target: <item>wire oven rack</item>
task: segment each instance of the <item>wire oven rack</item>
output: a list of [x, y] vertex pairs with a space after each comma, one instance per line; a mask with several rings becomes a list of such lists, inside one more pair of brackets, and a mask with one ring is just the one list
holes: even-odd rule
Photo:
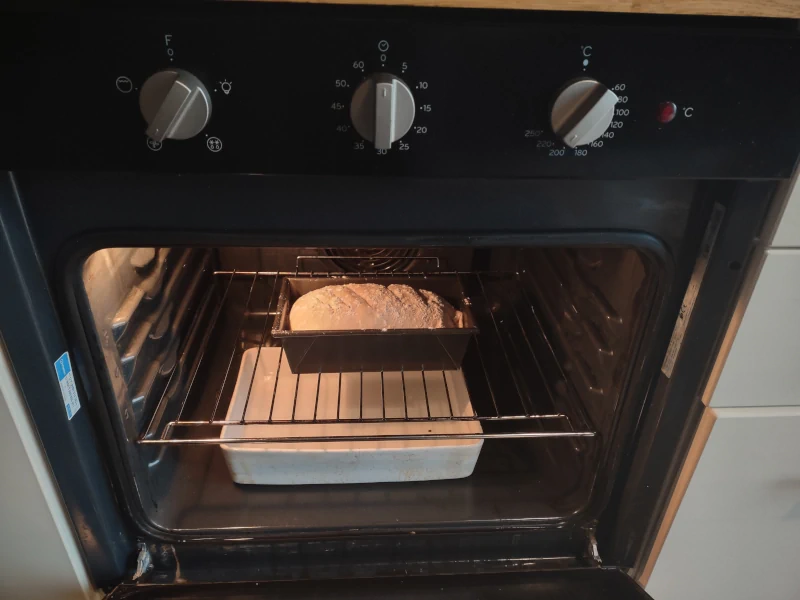
[[[181, 396], [164, 394], [138, 444], [165, 445], [323, 442], [508, 438], [591, 438], [596, 436], [557, 359], [519, 274], [445, 271], [402, 273], [411, 277], [456, 277], [461, 280], [480, 328], [471, 343], [463, 367], [473, 411], [472, 415], [455, 414], [445, 371], [426, 371], [421, 374], [427, 413], [423, 416], [410, 416], [406, 386], [406, 372], [401, 371], [403, 406], [402, 416], [387, 416], [384, 377], [381, 371], [381, 416], [364, 418], [363, 371], [361, 378], [359, 418], [340, 418], [342, 372], [338, 374], [337, 418], [317, 418], [322, 373], [297, 376], [291, 419], [272, 418], [282, 359], [278, 364], [268, 419], [245, 419], [256, 372], [254, 368], [241, 419], [227, 420], [218, 416], [226, 413], [232, 395], [230, 382], [235, 381], [244, 350], [257, 347], [256, 365], [263, 347], [279, 345], [269, 334], [274, 319], [277, 294], [283, 277], [308, 277], [353, 278], [359, 274], [335, 272], [300, 272], [300, 256], [295, 271], [214, 271], [215, 279], [220, 291], [205, 338], [207, 342], [188, 382], [188, 389]], [[265, 437], [219, 437], [219, 427], [239, 425], [320, 425], [358, 423], [416, 423], [480, 421], [482, 431], [466, 433], [428, 433], [371, 435], [303, 436], [293, 434]], [[214, 331], [231, 327], [230, 322], [238, 322], [238, 332], [224, 358], [225, 369], [219, 384], [211, 389], [195, 383], [204, 370], [221, 367]], [[313, 418], [296, 418], [300, 377], [317, 377]], [[432, 415], [428, 392], [430, 377], [443, 380], [449, 413]], [[247, 288], [245, 302], [233, 300], [237, 287], [242, 298]], [[165, 406], [181, 398], [180, 406]], [[259, 328], [252, 323], [263, 319]]]

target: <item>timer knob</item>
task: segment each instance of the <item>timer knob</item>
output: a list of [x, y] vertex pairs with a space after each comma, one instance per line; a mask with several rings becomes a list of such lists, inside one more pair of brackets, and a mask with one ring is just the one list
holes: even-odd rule
[[415, 114], [414, 97], [406, 83], [399, 78], [389, 73], [375, 73], [362, 82], [355, 91], [351, 100], [350, 115], [354, 128], [363, 138], [373, 143], [377, 149], [389, 149], [392, 143], [403, 137], [411, 128]]
[[601, 137], [611, 124], [618, 97], [601, 83], [593, 79], [584, 78], [568, 83], [557, 95], [551, 111], [551, 125], [554, 133], [562, 139], [566, 145], [573, 148], [591, 143]]
[[166, 138], [181, 140], [193, 137], [200, 133], [209, 121], [211, 114], [211, 100], [207, 89], [197, 77], [186, 71], [178, 69], [168, 69], [154, 74], [145, 81], [139, 95], [140, 110], [148, 126], [145, 134], [154, 141], [161, 142]]

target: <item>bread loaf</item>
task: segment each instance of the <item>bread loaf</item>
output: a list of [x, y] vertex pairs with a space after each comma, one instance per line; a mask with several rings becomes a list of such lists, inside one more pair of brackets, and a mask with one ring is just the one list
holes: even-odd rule
[[427, 290], [417, 290], [407, 285], [384, 285], [370, 284], [357, 284], [332, 285], [306, 293], [294, 302], [289, 315], [290, 329], [296, 331], [414, 329], [447, 328], [463, 327], [463, 315], [440, 296]]

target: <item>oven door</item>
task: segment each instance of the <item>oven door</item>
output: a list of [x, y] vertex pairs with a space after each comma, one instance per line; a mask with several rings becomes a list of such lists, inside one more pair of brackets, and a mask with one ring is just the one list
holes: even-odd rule
[[[96, 585], [109, 589], [127, 580], [111, 597], [255, 597], [259, 595], [328, 598], [399, 595], [478, 597], [623, 598], [647, 597], [623, 572], [586, 566], [586, 533], [593, 528], [604, 566], [635, 569], [650, 544], [675, 472], [702, 407], [696, 395], [719, 340], [766, 209], [775, 190], [776, 182], [613, 181], [402, 180], [308, 178], [55, 173], [7, 173], [0, 182], [0, 280], [10, 282], [1, 301], [0, 329]], [[337, 540], [345, 549], [370, 537], [367, 567], [328, 550], [332, 541], [312, 532], [304, 538], [248, 537], [236, 529], [203, 539], [176, 531], [169, 535], [143, 527], [131, 510], [134, 497], [115, 444], [116, 438], [102, 394], [91, 392], [94, 367], [65, 291], [70, 271], [64, 266], [86, 240], [103, 236], [119, 244], [235, 244], [289, 243], [300, 229], [320, 242], [341, 243], [343, 239], [376, 244], [401, 234], [419, 246], [434, 246], [457, 236], [460, 244], [501, 243], [532, 232], [554, 237], [570, 232], [644, 232], [663, 241], [675, 257], [676, 275], [665, 301], [673, 318], [664, 320], [659, 342], [648, 347], [643, 372], [655, 371], [655, 381], [629, 407], [637, 428], [614, 447], [620, 454], [605, 505], [595, 522], [550, 528], [492, 523], [479, 529], [468, 523], [427, 532], [430, 538], [451, 538], [446, 552], [424, 545], [424, 531], [402, 531], [387, 541], [387, 532], [350, 532]], [[671, 378], [660, 369], [690, 277], [704, 260], [707, 264], [685, 337], [693, 342], [678, 356]], [[65, 408], [54, 362], [67, 352], [72, 357], [81, 408], [70, 415]], [[164, 578], [155, 567], [148, 578], [129, 579], [139, 543], [151, 546], [155, 559], [173, 561]], [[701, 244], [715, 211], [725, 211], [712, 249]], [[384, 211], [374, 209], [377, 196], [389, 207], [402, 203], [408, 210], [392, 213], [391, 231]], [[293, 557], [286, 569], [276, 569], [276, 551]], [[314, 553], [337, 564], [310, 564]], [[569, 564], [554, 559], [571, 557]], [[265, 581], [293, 583], [237, 583]]]
[[651, 597], [627, 575], [616, 569], [586, 568], [581, 569], [524, 573], [481, 575], [369, 579], [365, 580], [327, 580], [262, 584], [256, 583], [241, 583], [194, 585], [179, 584], [169, 585], [148, 585], [122, 584], [108, 595], [108, 599], [160, 599], [175, 598], [245, 600], [264, 598], [275, 600], [290, 600], [313, 598], [317, 600], [374, 600], [378, 598], [385, 600], [529, 600], [533, 598], [547, 598], [551, 600], [645, 600]]

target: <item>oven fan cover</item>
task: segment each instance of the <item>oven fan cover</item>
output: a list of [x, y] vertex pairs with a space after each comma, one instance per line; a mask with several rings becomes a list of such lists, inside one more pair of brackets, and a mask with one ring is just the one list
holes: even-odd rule
[[374, 272], [383, 273], [408, 271], [419, 254], [419, 249], [397, 248], [338, 248], [336, 249], [325, 249], [325, 255], [337, 258], [331, 259], [337, 267], [348, 273], [363, 273]]

